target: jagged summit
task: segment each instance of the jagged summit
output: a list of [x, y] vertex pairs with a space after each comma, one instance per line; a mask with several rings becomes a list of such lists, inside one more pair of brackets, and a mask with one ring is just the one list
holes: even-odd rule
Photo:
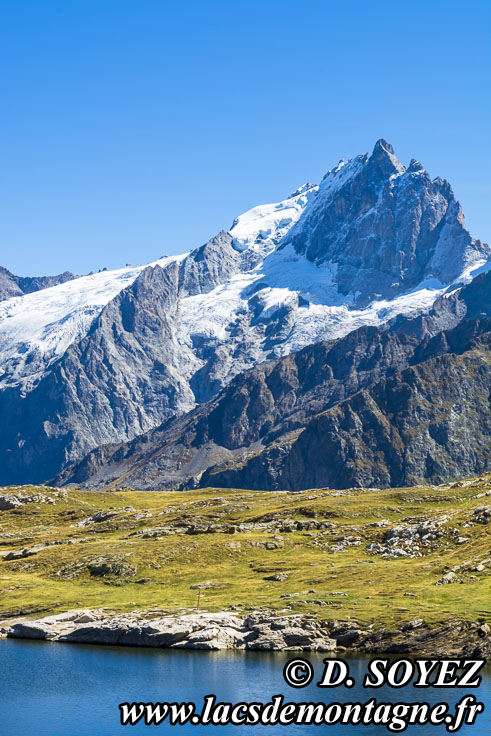
[[402, 163], [398, 160], [392, 145], [388, 143], [383, 139], [379, 139], [375, 145], [372, 154], [368, 159], [367, 163], [372, 173], [380, 179], [386, 178], [395, 174], [401, 174], [406, 170]]
[[460, 206], [447, 182], [434, 178], [413, 160], [407, 170], [398, 160], [392, 146], [381, 138], [370, 154], [357, 156], [330, 169], [319, 185], [305, 184], [283, 201], [255, 207], [236, 218], [231, 227], [188, 254], [163, 258], [147, 266], [109, 271], [55, 285], [33, 294], [16, 296], [0, 303], [0, 419], [4, 428], [0, 441], [0, 482], [44, 481], [97, 445], [127, 440], [215, 396], [234, 376], [264, 360], [279, 358], [316, 342], [340, 337], [363, 325], [378, 325], [400, 314], [426, 313], [437, 298], [488, 268], [489, 247], [473, 239], [464, 227]]
[[376, 141], [373, 151], [372, 156], [373, 156], [380, 151], [383, 151], [391, 156], [395, 156], [395, 152], [393, 146], [384, 139], [381, 138]]
[[410, 162], [409, 166], [407, 170], [410, 173], [415, 173], [421, 171], [425, 170], [424, 169], [423, 165], [417, 160], [413, 158]]
[[316, 197], [286, 236], [280, 247], [290, 244], [297, 253], [335, 273], [333, 277], [339, 292], [360, 307], [379, 297], [390, 299], [425, 282], [443, 286], [457, 279], [463, 271], [486, 260], [489, 256], [489, 247], [471, 237], [464, 226], [460, 207], [448, 182], [438, 178], [433, 180], [421, 164], [413, 159], [407, 169], [399, 162], [391, 145], [382, 139], [376, 143], [371, 155], [359, 156], [339, 164], [324, 177]]

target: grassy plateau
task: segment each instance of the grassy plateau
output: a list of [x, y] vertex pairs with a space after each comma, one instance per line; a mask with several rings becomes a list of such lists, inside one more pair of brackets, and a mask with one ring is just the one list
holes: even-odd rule
[[[383, 490], [357, 489], [342, 491], [316, 490], [292, 494], [238, 490], [208, 489], [177, 493], [122, 490], [94, 492], [28, 486], [0, 488], [0, 497], [15, 507], [0, 511], [0, 618], [26, 614], [40, 615], [80, 608], [105, 608], [111, 611], [143, 610], [194, 611], [200, 588], [200, 610], [218, 611], [236, 606], [237, 612], [263, 608], [287, 612], [309, 613], [324, 618], [355, 619], [368, 625], [374, 622], [390, 626], [419, 617], [435, 623], [451, 617], [466, 620], [491, 619], [491, 524], [485, 510], [491, 506], [491, 474], [477, 478], [443, 485]], [[452, 569], [456, 573], [450, 584], [436, 584]], [[389, 532], [397, 537], [396, 543], [386, 544]]]

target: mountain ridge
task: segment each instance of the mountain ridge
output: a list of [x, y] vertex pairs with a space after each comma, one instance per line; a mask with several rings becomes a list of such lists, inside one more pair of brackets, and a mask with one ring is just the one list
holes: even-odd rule
[[464, 228], [462, 213], [449, 185], [439, 178], [433, 180], [414, 160], [408, 168], [399, 163], [390, 145], [380, 140], [371, 155], [358, 156], [330, 170], [319, 186], [305, 185], [278, 204], [257, 206], [235, 219], [230, 228], [188, 254], [166, 257], [146, 266], [80, 278], [33, 295], [5, 300], [0, 306], [0, 416], [6, 429], [0, 441], [0, 482], [40, 482], [58, 474], [98, 446], [126, 442], [214, 398], [234, 377], [266, 360], [275, 360], [320, 341], [339, 339], [361, 326], [388, 323], [399, 315], [425, 315], [437, 299], [454, 291], [488, 268], [489, 247], [472, 238]]
[[0, 265], [0, 302], [15, 296], [20, 296], [37, 291], [78, 278], [78, 276], [68, 271], [62, 273], [54, 276], [30, 277], [23, 277], [15, 275], [5, 268]]

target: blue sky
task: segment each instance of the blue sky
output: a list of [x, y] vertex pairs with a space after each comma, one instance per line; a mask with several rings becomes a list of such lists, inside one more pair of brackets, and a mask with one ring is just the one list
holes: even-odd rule
[[207, 0], [4, 0], [0, 6], [1, 113], [0, 118], [0, 264], [21, 275], [53, 273], [68, 269], [79, 273], [151, 261], [165, 253], [179, 253], [201, 244], [252, 205], [282, 199], [306, 180], [317, 182], [339, 159], [368, 151], [380, 136], [391, 142], [403, 163], [418, 157], [433, 176], [448, 178], [461, 202], [471, 234], [490, 243], [491, 101], [491, 2], [487, 0], [407, 0], [281, 1]]

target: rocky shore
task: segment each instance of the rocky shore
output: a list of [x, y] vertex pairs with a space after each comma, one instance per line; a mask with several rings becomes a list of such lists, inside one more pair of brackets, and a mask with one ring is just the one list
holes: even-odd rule
[[451, 620], [430, 628], [421, 618], [407, 622], [394, 631], [372, 625], [365, 629], [355, 621], [321, 621], [312, 616], [298, 615], [278, 615], [271, 611], [255, 611], [245, 616], [229, 611], [216, 613], [204, 612], [187, 613], [182, 615], [165, 615], [158, 611], [109, 614], [105, 611], [84, 609], [53, 615], [36, 620], [25, 617], [0, 621], [0, 637], [92, 644], [212, 650], [307, 651], [341, 653], [347, 651], [366, 653], [407, 653], [425, 656], [454, 657], [485, 657], [491, 655], [491, 629], [487, 624]]

